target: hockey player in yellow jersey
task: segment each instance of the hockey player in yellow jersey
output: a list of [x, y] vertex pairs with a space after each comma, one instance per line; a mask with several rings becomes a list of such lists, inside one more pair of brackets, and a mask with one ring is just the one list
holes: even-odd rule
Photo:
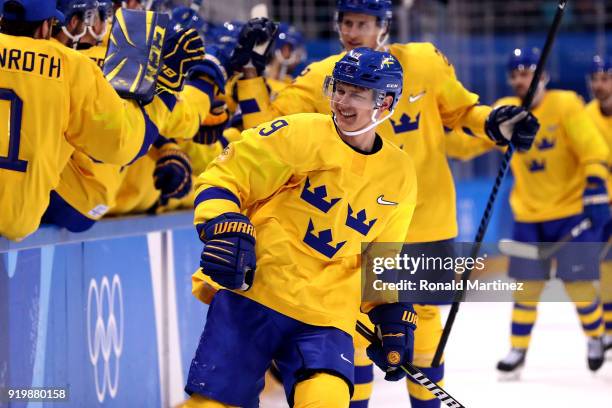
[[[231, 37], [225, 35], [232, 30], [222, 30], [226, 41], [221, 44], [214, 35], [207, 38], [205, 61], [223, 68], [221, 75], [208, 75], [216, 78], [214, 91], [208, 95], [210, 109], [206, 112], [200, 112], [200, 118], [204, 120], [195, 129], [187, 130], [180, 121], [175, 121], [174, 125], [161, 134], [173, 136], [181, 150], [188, 154], [195, 174], [202, 171], [206, 166], [227, 144], [227, 140], [223, 135], [228, 119], [222, 92], [219, 88], [228, 77], [229, 69], [225, 68], [235, 44]], [[149, 156], [129, 167], [119, 191], [115, 206], [108, 213], [112, 215], [140, 212], [156, 212], [169, 210], [181, 207], [190, 207], [194, 204], [190, 193], [179, 200], [161, 196], [149, 183], [142, 183], [143, 179], [150, 179], [155, 172], [155, 160], [159, 161], [157, 152], [152, 149]], [[201, 19], [195, 15], [192, 9], [185, 7], [178, 7], [172, 11], [172, 26], [184, 29], [201, 29], [203, 24]], [[181, 109], [187, 109], [199, 102], [196, 98], [198, 89], [188, 84], [179, 99], [190, 103], [179, 104]], [[234, 140], [236, 131], [228, 131], [229, 139]], [[231, 82], [227, 81], [226, 89]], [[175, 110], [180, 108], [178, 103]]]
[[[89, 228], [106, 213], [114, 203], [114, 198], [121, 183], [124, 166], [105, 163], [97, 163], [81, 151], [74, 151], [60, 176], [60, 180], [56, 188], [51, 192], [49, 206], [42, 218], [42, 224], [50, 224], [65, 228], [72, 232], [81, 232]], [[102, 69], [107, 47], [99, 46], [95, 36], [97, 32], [103, 33], [103, 23], [100, 18], [102, 13], [98, 2], [89, 0], [58, 1], [58, 7], [65, 17], [64, 23], [59, 25], [55, 28], [56, 34], [54, 38], [64, 45], [74, 48], [88, 57]]]
[[[511, 162], [515, 183], [509, 199], [514, 216], [513, 239], [522, 242], [556, 242], [585, 218], [589, 218], [592, 226], [571, 241], [584, 243], [601, 241], [602, 230], [610, 218], [607, 189], [609, 148], [586, 113], [581, 98], [573, 91], [545, 90], [548, 79], [546, 73], [539, 83], [531, 110], [542, 124], [531, 151], [516, 153]], [[564, 282], [566, 292], [575, 304], [588, 344], [588, 367], [595, 372], [603, 363], [602, 336], [603, 332], [602, 307], [594, 282], [599, 279], [598, 255], [601, 248], [597, 245], [570, 244], [566, 245], [554, 255], [557, 261], [556, 276]], [[508, 275], [524, 283], [524, 291], [515, 292], [512, 319], [511, 352], [497, 364], [501, 372], [517, 375], [524, 364], [532, 330], [537, 317], [537, 304], [546, 282], [550, 276], [551, 260], [532, 260], [511, 256]], [[538, 49], [515, 49], [508, 62], [509, 82], [517, 96], [499, 99], [498, 104], [521, 104], [521, 99], [525, 96], [539, 57]]]
[[[353, 333], [360, 301], [361, 280], [359, 270], [362, 242], [399, 242], [405, 237], [416, 203], [416, 181], [412, 162], [403, 152], [376, 134], [374, 128], [391, 113], [402, 92], [402, 70], [397, 60], [387, 53], [360, 48], [346, 55], [335, 67], [329, 85], [333, 116], [313, 113], [290, 115], [245, 131], [242, 140], [231, 144], [198, 179], [195, 215], [195, 224], [204, 245], [200, 263], [204, 273], [223, 288], [216, 294], [209, 309], [205, 328], [190, 369], [186, 390], [191, 396], [184, 407], [215, 407], [226, 406], [257, 407], [266, 369], [274, 358], [282, 373], [288, 402], [293, 407], [330, 408], [348, 406], [353, 387]], [[362, 303], [363, 307], [382, 334], [382, 346], [375, 350], [394, 359], [378, 361], [389, 376], [405, 374], [397, 366], [410, 358], [416, 316], [410, 303]], [[384, 197], [386, 205], [377, 204], [377, 197]]]
[[[612, 152], [612, 59], [599, 56], [594, 56], [589, 74], [589, 84], [593, 100], [587, 105], [586, 109], [587, 113], [605, 139], [609, 148]], [[600, 294], [603, 305], [604, 321], [605, 330], [604, 339], [604, 350], [612, 349], [612, 254], [609, 250], [601, 266]], [[604, 241], [610, 234], [610, 224], [604, 232]], [[612, 186], [612, 178], [608, 176], [608, 192]]]
[[[141, 169], [143, 162], [150, 164], [150, 172], [140, 172], [137, 186], [129, 185], [139, 191], [151, 191], [153, 205], [159, 200], [162, 206], [172, 198], [179, 199], [188, 195], [191, 190], [191, 168], [189, 158], [169, 136], [181, 139], [191, 138], [200, 124], [200, 117], [205, 116], [209, 108], [212, 90], [200, 90], [191, 80], [186, 89], [175, 97], [166, 90], [159, 93], [165, 103], [161, 108], [167, 111], [167, 119], [159, 126], [160, 136], [153, 144], [154, 148], [146, 155], [138, 160], [135, 169]], [[126, 176], [130, 171], [121, 166], [95, 162], [86, 155], [76, 151], [72, 155], [68, 164], [62, 173], [59, 185], [51, 194], [49, 206], [43, 217], [43, 223], [53, 224], [75, 232], [83, 231], [89, 228], [111, 208], [115, 206], [117, 194]], [[64, 24], [57, 37], [67, 45], [71, 37], [77, 38], [76, 32], [86, 32], [82, 36], [78, 35], [77, 49], [84, 52], [93, 60], [103, 60], [106, 49], [98, 45], [95, 37], [80, 24], [85, 22], [88, 29], [99, 25], [98, 3], [87, 0], [71, 0], [61, 6], [65, 16], [71, 21], [70, 28]], [[176, 30], [173, 25], [173, 33], [165, 42], [172, 48], [176, 42], [181, 47], [188, 41], [195, 45], [194, 39], [189, 40], [190, 31]], [[185, 60], [194, 60], [193, 55], [187, 55], [176, 61]], [[173, 66], [173, 60], [163, 57], [167, 66]], [[204, 59], [204, 50], [200, 39], [200, 56]], [[150, 112], [151, 117], [156, 117], [158, 112]], [[183, 64], [182, 69], [187, 70], [188, 64]], [[127, 201], [123, 206], [129, 206], [131, 202]], [[91, 15], [90, 20], [84, 19], [87, 15]]]
[[[510, 137], [524, 149], [529, 147], [534, 134], [528, 131], [512, 132], [513, 122], [519, 123], [518, 128], [527, 128], [533, 119], [519, 109], [502, 108], [492, 113], [491, 108], [478, 105], [478, 96], [465, 89], [455, 76], [453, 67], [442, 53], [429, 43], [385, 44], [390, 28], [392, 5], [391, 0], [337, 0], [336, 26], [342, 43], [347, 51], [359, 46], [365, 46], [386, 50], [398, 59], [404, 70], [404, 94], [390, 120], [381, 124], [377, 130], [380, 135], [409, 153], [415, 164], [419, 193], [415, 215], [405, 241], [420, 246], [406, 246], [407, 256], [413, 251], [419, 254], [428, 251], [452, 250], [450, 242], [457, 234], [455, 190], [445, 153], [444, 127], [469, 127], [479, 137], [493, 136], [500, 143], [506, 143]], [[330, 109], [319, 85], [331, 71], [334, 64], [345, 54], [341, 53], [311, 64], [288, 86], [279, 92], [272, 102], [263, 78], [257, 75], [257, 67], [243, 69], [245, 78], [237, 82], [238, 97], [245, 128], [251, 127], [279, 116], [299, 112], [315, 112], [328, 113]], [[444, 366], [433, 368], [429, 367], [442, 331], [439, 307], [417, 305], [417, 313], [423, 316], [416, 335], [414, 364], [436, 382], [442, 382]], [[373, 373], [372, 366], [365, 355], [365, 345], [359, 335], [354, 340], [362, 342], [356, 353], [356, 391], [351, 406], [356, 408], [366, 406], [371, 392]], [[434, 407], [440, 404], [430, 392], [415, 382], [409, 381], [408, 385], [413, 408]], [[508, 131], [504, 131], [505, 137], [499, 132], [499, 122], [510, 120]], [[525, 135], [524, 142], [519, 142], [520, 135]]]
[[[0, 85], [2, 96], [0, 104], [0, 179], [0, 205], [3, 215], [0, 219], [0, 234], [11, 239], [20, 239], [35, 231], [39, 224], [41, 216], [49, 201], [49, 193], [58, 183], [60, 174], [75, 149], [80, 150], [96, 160], [120, 165], [125, 164], [144, 154], [158, 134], [157, 127], [136, 101], [121, 99], [103, 76], [96, 64], [86, 57], [54, 41], [49, 40], [53, 18], [64, 18], [56, 9], [54, 0], [10, 0], [3, 2], [3, 16], [0, 28]], [[156, 96], [150, 104], [163, 104]]]

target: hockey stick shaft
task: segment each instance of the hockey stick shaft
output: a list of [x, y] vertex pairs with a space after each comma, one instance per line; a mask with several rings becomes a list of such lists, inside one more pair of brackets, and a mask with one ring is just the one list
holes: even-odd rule
[[[449, 408], [466, 408], [451, 396], [442, 388], [428, 378], [422, 371], [415, 367], [410, 363], [406, 363], [400, 368], [403, 370], [412, 378], [417, 382], [426, 388], [437, 398]], [[380, 341], [371, 330], [361, 322], [357, 320], [356, 331], [372, 344], [376, 344]]]
[[[559, 0], [554, 19], [548, 32], [545, 44], [527, 93], [523, 101], [522, 106], [527, 109], [530, 108], [537, 90], [544, 67], [553, 45], [557, 33], [567, 4], [567, 0]], [[496, 177], [493, 187], [487, 202], [484, 213], [481, 219], [472, 253], [474, 259], [478, 256], [492, 213], [495, 202], [502, 182], [507, 172], [514, 150], [510, 143], [504, 156]], [[439, 366], [441, 361], [444, 350], [458, 311], [460, 302], [464, 296], [464, 291], [459, 291], [454, 300], [432, 363], [434, 367]], [[462, 276], [462, 281], [468, 281], [472, 269], [468, 269]]]

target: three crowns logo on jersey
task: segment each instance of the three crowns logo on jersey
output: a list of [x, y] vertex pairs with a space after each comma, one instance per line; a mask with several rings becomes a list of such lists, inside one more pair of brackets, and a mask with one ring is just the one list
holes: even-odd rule
[[[343, 241], [333, 244], [333, 234], [331, 229], [320, 230], [318, 234], [315, 234], [315, 226], [312, 218], [309, 218], [308, 228], [302, 241], [318, 252], [331, 259], [347, 242]], [[300, 198], [323, 213], [328, 213], [342, 198], [329, 198], [326, 185], [315, 186], [311, 192], [312, 182], [308, 176], [304, 183]], [[355, 212], [349, 203], [347, 205], [347, 214], [344, 225], [357, 232], [366, 237], [378, 219], [368, 220], [367, 214], [365, 208]]]

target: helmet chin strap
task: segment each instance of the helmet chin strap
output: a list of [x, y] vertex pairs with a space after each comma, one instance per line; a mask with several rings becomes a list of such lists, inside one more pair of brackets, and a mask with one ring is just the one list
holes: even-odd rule
[[353, 137], [358, 136], [364, 133], [369, 131], [374, 128], [379, 124], [386, 120], [394, 114], [394, 108], [386, 115], [380, 119], [376, 121], [376, 109], [372, 114], [372, 118], [371, 116], [372, 123], [362, 129], [355, 131], [346, 131], [341, 128], [337, 122], [335, 113], [331, 113], [335, 124], [342, 133], [344, 135], [349, 137]]
[[72, 48], [76, 48], [80, 40], [87, 32], [87, 26], [83, 29], [81, 33], [77, 34], [74, 35], [69, 32], [65, 26], [62, 26], [62, 32], [71, 40], [72, 44]]
[[87, 32], [99, 43], [101, 43], [107, 33], [108, 29], [108, 23], [104, 23], [104, 28], [101, 34], [96, 34], [93, 28], [93, 26], [87, 26]]
[[389, 37], [389, 24], [385, 22], [385, 29], [380, 32], [377, 37], [376, 41], [377, 45], [376, 50], [378, 51], [383, 50], [385, 47], [386, 49], [385, 45]]

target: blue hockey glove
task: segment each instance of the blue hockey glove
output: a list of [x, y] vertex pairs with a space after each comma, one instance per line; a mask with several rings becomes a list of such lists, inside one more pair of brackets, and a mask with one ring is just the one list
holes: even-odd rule
[[194, 142], [201, 144], [210, 145], [216, 143], [218, 139], [222, 136], [229, 119], [229, 113], [227, 109], [227, 106], [224, 101], [216, 100], [212, 104], [210, 111], [204, 122], [200, 127], [197, 134], [193, 138]]
[[167, 140], [165, 146], [159, 147], [157, 141], [155, 144], [160, 150], [160, 154], [157, 160], [153, 175], [155, 188], [161, 192], [159, 205], [166, 205], [170, 198], [180, 199], [184, 197], [191, 191], [192, 183], [192, 169], [189, 157], [175, 145], [172, 139], [159, 138]]
[[413, 357], [414, 337], [414, 331], [416, 328], [417, 316], [412, 305], [405, 303], [392, 303], [377, 306], [371, 310], [368, 314], [371, 321], [375, 326], [376, 332], [382, 343], [376, 344], [371, 344], [366, 351], [369, 358], [382, 370], [386, 372], [385, 380], [390, 381], [397, 381], [406, 376], [406, 372], [399, 367], [406, 362], [412, 362]]
[[511, 142], [516, 149], [521, 152], [529, 150], [539, 129], [539, 122], [532, 114], [521, 107], [506, 105], [494, 109], [489, 115], [485, 123], [485, 130], [490, 139], [500, 146], [506, 146]]
[[204, 274], [210, 276], [213, 281], [229, 289], [236, 289], [247, 290], [252, 286], [256, 267], [255, 244], [255, 230], [248, 217], [238, 213], [225, 213], [205, 223], [196, 226], [200, 238], [205, 245], [201, 255], [200, 265]]
[[274, 49], [274, 41], [279, 26], [267, 18], [259, 17], [250, 20], [243, 26], [238, 37], [238, 41], [230, 60], [230, 64], [233, 70], [239, 71], [244, 67], [253, 66], [256, 70], [258, 75], [262, 74], [268, 62], [271, 60]]
[[602, 229], [610, 222], [611, 214], [610, 216], [609, 197], [605, 181], [598, 177], [591, 176], [587, 178], [587, 183], [583, 195], [583, 203], [584, 207], [583, 212], [584, 216], [590, 219], [592, 224], [592, 229]]
[[162, 54], [163, 66], [158, 78], [158, 85], [171, 91], [181, 91], [185, 77], [190, 69], [205, 59], [205, 54], [203, 41], [199, 34], [193, 29], [184, 29], [179, 25], [174, 28], [170, 27], [168, 37], [164, 43]]

